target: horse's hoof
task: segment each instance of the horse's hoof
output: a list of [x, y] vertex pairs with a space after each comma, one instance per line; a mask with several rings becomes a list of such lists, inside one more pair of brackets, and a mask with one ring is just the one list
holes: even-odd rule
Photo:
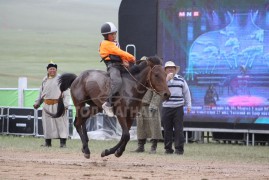
[[114, 155], [119, 158], [120, 156], [121, 158], [122, 153], [120, 153], [116, 151]]
[[121, 155], [117, 153], [114, 154], [114, 155], [119, 158]]
[[101, 157], [105, 157], [105, 156], [109, 155], [109, 150], [105, 149], [107, 150], [105, 150], [101, 153]]
[[87, 160], [88, 159], [90, 158], [90, 154], [85, 154], [84, 152], [84, 156]]

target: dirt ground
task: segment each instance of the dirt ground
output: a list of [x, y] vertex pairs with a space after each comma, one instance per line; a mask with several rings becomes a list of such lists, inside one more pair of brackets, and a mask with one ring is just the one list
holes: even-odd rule
[[216, 162], [212, 161], [208, 162], [200, 162], [184, 158], [184, 156], [174, 155], [130, 155], [124, 153], [122, 157], [117, 158], [113, 155], [104, 158], [100, 158], [100, 154], [92, 154], [90, 159], [85, 159], [81, 153], [59, 152], [43, 151], [45, 152], [34, 152], [14, 150], [2, 150], [0, 152], [0, 179], [19, 179], [23, 180], [44, 179], [48, 180], [53, 179], [69, 179], [73, 180], [88, 179], [137, 179], [141, 180], [158, 179], [211, 179], [269, 179], [269, 166], [254, 164], [240, 163], [240, 162], [229, 164], [231, 163]]

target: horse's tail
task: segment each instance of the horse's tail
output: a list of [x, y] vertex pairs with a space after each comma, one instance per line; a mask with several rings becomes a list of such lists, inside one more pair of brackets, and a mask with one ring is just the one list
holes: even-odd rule
[[59, 83], [61, 92], [66, 91], [69, 87], [70, 89], [70, 87], [73, 82], [77, 77], [78, 76], [72, 73], [66, 73], [62, 75], [61, 75], [59, 79]]
[[64, 115], [65, 113], [65, 107], [63, 101], [63, 95], [62, 95], [64, 91], [66, 91], [69, 87], [70, 89], [70, 87], [73, 82], [77, 77], [77, 75], [70, 73], [66, 73], [62, 75], [59, 78], [59, 82], [61, 93], [59, 98], [58, 99], [58, 103], [57, 110], [56, 114], [51, 114], [53, 113], [48, 112], [45, 110], [50, 116], [54, 118], [58, 118]]

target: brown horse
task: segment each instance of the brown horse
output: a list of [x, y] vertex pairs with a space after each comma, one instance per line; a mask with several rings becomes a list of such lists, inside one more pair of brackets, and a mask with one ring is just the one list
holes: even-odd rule
[[[138, 61], [135, 65], [131, 67], [129, 72], [126, 68], [122, 75], [123, 83], [120, 91], [117, 95], [113, 97], [113, 109], [115, 114], [122, 129], [122, 135], [120, 140], [117, 145], [109, 149], [104, 150], [101, 155], [103, 157], [114, 153], [116, 157], [120, 157], [124, 151], [130, 137], [129, 131], [135, 117], [141, 106], [141, 101], [148, 88], [161, 95], [165, 99], [171, 95], [166, 83], [166, 75], [162, 67], [162, 60], [156, 56], [153, 56], [144, 61]], [[61, 75], [59, 80], [60, 88], [62, 92], [66, 90], [70, 87], [71, 94], [73, 102], [76, 108], [76, 116], [74, 124], [83, 144], [82, 151], [86, 158], [90, 158], [90, 151], [88, 145], [88, 139], [86, 127], [86, 120], [91, 116], [102, 111], [101, 105], [103, 104], [108, 96], [110, 89], [110, 80], [109, 76], [106, 72], [98, 70], [86, 70], [77, 77], [75, 74], [68, 73]], [[59, 100], [57, 113], [52, 117], [59, 117], [65, 113], [62, 99], [60, 96]], [[87, 104], [90, 106], [85, 106]]]

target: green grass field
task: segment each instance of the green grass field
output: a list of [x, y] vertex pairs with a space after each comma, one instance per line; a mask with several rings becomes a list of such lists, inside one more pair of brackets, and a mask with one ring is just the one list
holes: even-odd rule
[[105, 65], [100, 62], [100, 58], [98, 52], [99, 43], [103, 39], [100, 33], [100, 28], [103, 23], [107, 21], [114, 22], [117, 26], [118, 18], [118, 11], [121, 0], [66, 0], [62, 1], [48, 0], [11, 0], [13, 1], [0, 0], [0, 88], [13, 88], [18, 86], [18, 77], [28, 77], [28, 88], [35, 88], [39, 87], [42, 79], [46, 73], [46, 65], [52, 60], [59, 65], [58, 73], [69, 72], [78, 74], [87, 69], [101, 69], [105, 70]]
[[[200, 144], [194, 143], [192, 144], [186, 144], [185, 147], [184, 159], [199, 161], [210, 161], [237, 162], [253, 163], [264, 164], [268, 164], [269, 159], [268, 146], [257, 146], [233, 145], [210, 143]], [[40, 152], [48, 150], [39, 146], [44, 143], [44, 138], [27, 137], [23, 137], [8, 135], [0, 135], [0, 149], [10, 150], [17, 151], [15, 150]], [[113, 140], [104, 141], [102, 140], [90, 140], [89, 145], [90, 149], [93, 154], [100, 154], [105, 149], [113, 147], [119, 141]], [[145, 147], [147, 152], [143, 153], [136, 153], [130, 152], [137, 148], [137, 141], [130, 141], [127, 145], [126, 150], [122, 156], [148, 156], [148, 152], [150, 148], [151, 143], [147, 143]], [[77, 139], [67, 140], [67, 148], [63, 150], [70, 153], [80, 153], [81, 145], [81, 141]], [[59, 147], [59, 140], [52, 140], [52, 147], [49, 151], [63, 151]], [[163, 143], [159, 141], [156, 156], [165, 156], [164, 154]]]

